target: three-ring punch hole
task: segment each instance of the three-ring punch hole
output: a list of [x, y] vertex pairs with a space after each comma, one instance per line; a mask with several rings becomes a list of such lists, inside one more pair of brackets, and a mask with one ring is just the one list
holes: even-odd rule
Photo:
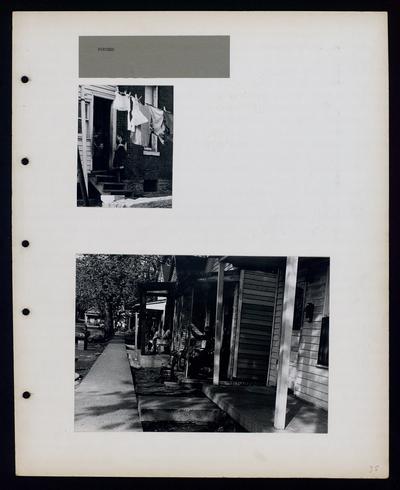
[[31, 392], [25, 391], [22, 393], [22, 397], [25, 399], [26, 399], [30, 398], [31, 394], [29, 393]]
[[28, 83], [29, 79], [29, 77], [25, 75], [24, 75], [22, 76], [21, 77], [21, 82], [25, 84], [26, 83]]
[[29, 163], [29, 159], [25, 157], [21, 159], [21, 164], [24, 165], [28, 165]]
[[24, 246], [25, 248], [29, 246], [30, 244], [28, 240], [23, 240], [21, 243], [23, 248]]
[[22, 310], [22, 314], [26, 316], [30, 314], [30, 310], [27, 308], [23, 308]]

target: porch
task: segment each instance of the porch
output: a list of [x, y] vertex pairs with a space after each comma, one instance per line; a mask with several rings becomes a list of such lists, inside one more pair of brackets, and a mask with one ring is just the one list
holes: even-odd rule
[[328, 433], [328, 413], [324, 410], [288, 394], [286, 410], [286, 425], [284, 430], [275, 429], [274, 425], [276, 390], [272, 387], [254, 386], [229, 386], [204, 384], [202, 390], [206, 396], [222, 410], [228, 414], [232, 419], [249, 432], [267, 432], [320, 433]]
[[278, 432], [327, 433], [328, 368], [327, 342], [329, 319], [329, 262], [326, 258], [290, 257], [252, 257], [232, 256], [216, 257], [209, 268], [204, 257], [178, 257], [176, 261], [177, 272], [175, 282], [141, 283], [140, 346], [145, 355], [145, 321], [146, 295], [164, 294], [174, 305], [172, 349], [178, 359], [176, 365], [184, 381], [208, 379], [203, 388], [204, 394], [243, 428], [251, 432]]

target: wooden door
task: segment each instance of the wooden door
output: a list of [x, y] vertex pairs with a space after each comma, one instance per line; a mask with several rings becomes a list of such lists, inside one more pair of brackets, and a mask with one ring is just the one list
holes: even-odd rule
[[239, 380], [251, 380], [265, 384], [267, 377], [272, 331], [277, 284], [277, 274], [252, 271], [244, 271], [242, 275], [239, 302], [239, 321], [237, 341], [237, 352], [234, 370], [234, 377]]

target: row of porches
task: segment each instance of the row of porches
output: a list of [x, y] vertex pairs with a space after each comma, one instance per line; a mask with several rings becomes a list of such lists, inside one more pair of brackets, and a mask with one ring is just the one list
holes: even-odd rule
[[[284, 296], [283, 301], [282, 324], [279, 351], [279, 362], [275, 406], [274, 425], [276, 429], [285, 429], [287, 403], [291, 342], [293, 323], [298, 264], [298, 257], [294, 256], [286, 257]], [[229, 278], [225, 276], [225, 263], [236, 260], [231, 257], [224, 257], [219, 260], [218, 266], [216, 296], [213, 377], [213, 385], [219, 385], [221, 376], [221, 350], [223, 339], [224, 297], [224, 284]], [[139, 317], [140, 327], [140, 346], [144, 355], [145, 342], [146, 295], [164, 296], [173, 301], [175, 287], [174, 283], [146, 283], [141, 286], [140, 293], [140, 313]], [[207, 312], [206, 319], [209, 323], [209, 312]], [[188, 358], [186, 364], [186, 375], [188, 370]], [[234, 264], [240, 267], [239, 260]], [[282, 257], [275, 260], [282, 262]], [[190, 320], [188, 324], [190, 336]]]

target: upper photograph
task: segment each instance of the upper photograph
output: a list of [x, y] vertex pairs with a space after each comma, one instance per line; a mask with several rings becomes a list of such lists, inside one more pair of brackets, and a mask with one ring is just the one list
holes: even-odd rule
[[78, 93], [77, 176], [77, 206], [136, 208], [140, 207], [165, 208], [172, 208], [173, 117], [173, 86], [122, 85], [80, 85]]

